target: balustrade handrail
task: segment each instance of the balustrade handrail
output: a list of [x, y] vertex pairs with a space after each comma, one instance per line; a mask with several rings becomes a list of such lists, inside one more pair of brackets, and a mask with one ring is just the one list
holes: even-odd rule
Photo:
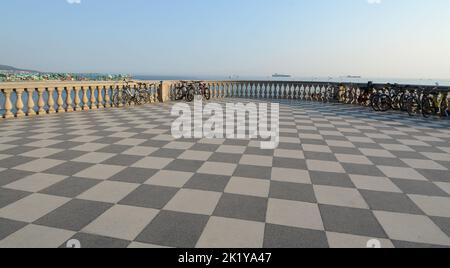
[[[181, 82], [176, 80], [157, 81], [153, 80], [132, 80], [130, 81], [41, 81], [19, 82], [0, 82], [0, 111], [5, 111], [0, 117], [8, 118], [77, 111], [126, 106], [122, 98], [123, 90], [128, 86], [135, 88], [146, 86], [152, 88], [150, 102], [163, 102], [174, 99], [175, 89]], [[317, 90], [322, 91], [332, 87], [334, 94], [343, 88], [353, 91], [367, 89], [368, 83], [361, 83], [322, 81], [283, 81], [261, 80], [192, 80], [191, 82], [202, 82], [210, 86], [212, 98], [220, 98], [235, 97], [239, 98], [288, 99], [312, 99], [311, 95], [317, 95]], [[450, 86], [442, 86], [403, 84], [388, 84], [374, 83], [372, 88], [379, 89], [385, 88], [389, 85], [398, 90], [407, 89], [431, 90], [443, 92], [450, 92]]]

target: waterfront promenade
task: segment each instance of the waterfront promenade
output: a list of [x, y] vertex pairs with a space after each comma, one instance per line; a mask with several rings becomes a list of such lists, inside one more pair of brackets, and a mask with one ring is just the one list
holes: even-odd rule
[[12, 85], [1, 88], [7, 100], [19, 96], [19, 101], [9, 101], [2, 115], [11, 119], [0, 119], [0, 247], [64, 247], [69, 239], [78, 239], [83, 247], [327, 247], [366, 247], [368, 240], [377, 239], [383, 247], [450, 247], [450, 122], [446, 120], [427, 120], [398, 112], [376, 113], [369, 108], [347, 104], [311, 102], [298, 99], [302, 83], [244, 82], [209, 82], [213, 92], [212, 102], [280, 102], [280, 143], [276, 150], [260, 150], [257, 140], [241, 139], [173, 139], [171, 132], [174, 82], [164, 81], [154, 91], [153, 103], [141, 106], [111, 108], [111, 93], [124, 84], [97, 83], [91, 84]]

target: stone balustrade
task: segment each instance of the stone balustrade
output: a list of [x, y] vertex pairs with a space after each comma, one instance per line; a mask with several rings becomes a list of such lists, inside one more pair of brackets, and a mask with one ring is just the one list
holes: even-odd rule
[[[29, 82], [7, 83], [0, 83], [0, 117], [9, 118], [40, 115], [81, 111], [93, 110], [113, 107], [112, 98], [114, 94], [122, 94], [127, 85], [125, 82], [52, 82]], [[153, 87], [149, 89], [153, 91], [152, 102], [160, 101], [157, 96], [164, 95], [159, 93], [162, 87], [162, 82], [158, 81], [134, 81], [127, 84], [133, 89], [144, 86], [144, 83]], [[119, 103], [120, 108], [129, 104], [124, 103]]]
[[[87, 82], [34, 82], [0, 83], [0, 117], [9, 118], [79, 111], [84, 111], [115, 107], [121, 107], [130, 105], [122, 102], [114, 103], [114, 94], [122, 95], [127, 86], [126, 82]], [[350, 103], [356, 103], [357, 97], [366, 84], [296, 81], [204, 81], [211, 90], [212, 99], [227, 98], [276, 99], [316, 101], [324, 101], [323, 96], [331, 96], [325, 101], [338, 101]], [[165, 102], [175, 100], [177, 86], [181, 85], [181, 81], [133, 81], [128, 84], [133, 90], [145, 85], [152, 85], [150, 102]], [[450, 87], [442, 87], [442, 91], [450, 91]], [[374, 86], [382, 89], [383, 85], [379, 84]], [[421, 86], [408, 85], [412, 88]], [[348, 102], [344, 100], [352, 100]]]

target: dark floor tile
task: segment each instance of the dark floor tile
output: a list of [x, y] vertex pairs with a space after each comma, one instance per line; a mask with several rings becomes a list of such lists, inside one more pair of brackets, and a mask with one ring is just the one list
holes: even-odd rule
[[102, 164], [108, 165], [123, 166], [131, 166], [143, 158], [143, 157], [138, 156], [124, 155], [117, 155], [110, 158], [101, 163]]
[[158, 172], [158, 170], [139, 168], [128, 167], [107, 180], [114, 181], [118, 181], [122, 182], [135, 183], [142, 184]]
[[403, 193], [408, 194], [413, 194], [431, 196], [435, 196], [448, 197], [448, 194], [445, 192], [440, 188], [433, 183], [428, 181], [404, 180], [406, 179], [391, 179], [402, 191]]
[[[26, 157], [22, 156], [14, 156], [0, 160], [0, 167], [3, 168], [13, 168], [23, 164], [25, 164], [37, 159], [37, 158]], [[36, 148], [34, 149], [39, 149], [37, 148]]]
[[27, 225], [27, 223], [15, 221], [7, 219], [0, 218], [0, 241], [5, 238], [12, 234], [21, 229]]
[[230, 180], [229, 176], [212, 175], [204, 174], [194, 174], [194, 175], [184, 186], [184, 188], [194, 189], [201, 190], [209, 191], [224, 192], [225, 189], [227, 185]]
[[253, 221], [265, 222], [267, 206], [268, 199], [266, 198], [253, 197], [240, 195], [230, 194], [223, 194], [213, 214], [215, 216], [223, 217], [234, 218]]
[[[93, 249], [112, 248], [127, 248], [131, 241], [129, 241], [118, 239], [90, 234], [82, 233], [78, 233], [71, 238], [71, 239], [75, 239], [79, 241], [81, 245], [81, 248]], [[66, 248], [68, 244], [64, 243], [61, 247], [62, 248]]]
[[234, 176], [238, 177], [253, 178], [270, 180], [271, 178], [272, 168], [270, 167], [261, 167], [245, 165], [238, 165], [234, 173]]
[[387, 238], [387, 237], [383, 229], [373, 214], [370, 210], [341, 207], [326, 205], [319, 205], [320, 210], [326, 231], [373, 237], [380, 238]]
[[430, 217], [433, 222], [449, 237], [450, 237], [450, 218], [438, 217]]
[[179, 189], [175, 188], [158, 186], [146, 185], [142, 185], [132, 192], [129, 195], [119, 202], [120, 204], [125, 205], [141, 207], [149, 208], [162, 209], [175, 195]]
[[435, 182], [450, 182], [450, 177], [449, 173], [450, 173], [448, 170], [427, 170], [417, 169], [417, 171], [429, 180]]
[[[11, 155], [16, 156], [22, 154], [38, 149], [39, 148], [28, 146], [18, 146], [16, 147], [2, 151], [2, 154]], [[9, 145], [12, 145], [10, 144], [12, 143], [8, 142]]]
[[113, 144], [96, 151], [96, 152], [107, 153], [120, 154], [128, 150], [129, 149], [133, 148], [133, 146], [121, 145], [119, 145]]
[[273, 167], [281, 168], [298, 169], [307, 170], [306, 160], [302, 159], [283, 158], [275, 157], [273, 159]]
[[46, 158], [52, 159], [68, 161], [70, 161], [79, 157], [86, 154], [87, 152], [78, 151], [70, 150], [66, 150], [59, 153], [57, 153]]
[[81, 178], [74, 177], [70, 177], [47, 188], [41, 191], [41, 193], [51, 195], [61, 196], [63, 197], [74, 198], [101, 182], [101, 181], [97, 180]]
[[79, 231], [101, 215], [113, 205], [107, 203], [83, 200], [79, 200], [75, 199], [67, 203], [46, 215], [35, 222], [35, 224], [62, 229], [75, 231]]
[[[3, 186], [4, 186], [16, 181], [31, 175], [35, 173], [23, 171], [19, 170], [7, 169], [8, 170], [0, 171], [0, 187]], [[4, 160], [0, 160], [0, 162], [2, 161]]]
[[305, 151], [304, 154], [306, 159], [311, 160], [329, 161], [333, 161], [337, 162], [337, 160], [334, 154], [330, 153], [314, 152], [309, 152]]
[[214, 152], [221, 146], [219, 145], [207, 144], [197, 143], [193, 145], [194, 146], [190, 148], [190, 150], [199, 151]]
[[91, 164], [78, 162], [66, 162], [62, 164], [45, 171], [46, 172], [44, 173], [61, 175], [72, 176], [94, 165]]
[[400, 213], [411, 214], [415, 214], [424, 215], [423, 211], [406, 195], [401, 193], [395, 193], [383, 192], [364, 190], [359, 190], [359, 191], [369, 206], [373, 210], [382, 211], [386, 211]]
[[230, 163], [235, 164], [239, 163], [242, 156], [243, 155], [237, 154], [219, 153], [214, 153], [208, 160], [208, 161], [217, 162]]
[[264, 244], [263, 248], [327, 248], [329, 247], [326, 235], [326, 233], [322, 231], [310, 230], [290, 227], [268, 224], [267, 223], [265, 230]]
[[195, 172], [200, 169], [200, 168], [204, 163], [203, 161], [189, 160], [176, 159], [166, 166], [164, 169], [165, 170], [179, 171], [186, 172]]
[[397, 158], [393, 158], [377, 157], [367, 157], [374, 165], [381, 166], [401, 167], [408, 168], [409, 166], [404, 163], [404, 162]]
[[184, 153], [184, 150], [162, 148], [154, 152], [149, 156], [153, 157], [172, 158], [177, 159], [180, 155]]
[[313, 203], [317, 203], [313, 187], [313, 185], [309, 184], [292, 183], [288, 182], [283, 182], [271, 181], [270, 186], [270, 190], [269, 197], [271, 198], [288, 200], [306, 202]]
[[310, 177], [313, 185], [319, 185], [334, 186], [338, 187], [355, 188], [355, 187], [348, 174], [340, 173], [334, 173], [315, 171], [309, 171]]
[[375, 165], [363, 165], [357, 164], [341, 163], [342, 167], [343, 167], [347, 174], [357, 175], [374, 176], [380, 177], [384, 176], [384, 173], [379, 170]]
[[27, 192], [9, 189], [4, 188], [0, 188], [0, 208], [6, 207], [7, 206], [26, 197], [32, 193]]
[[136, 241], [145, 243], [154, 244], [171, 247], [186, 248], [193, 248], [199, 239], [208, 220], [208, 216], [190, 214], [166, 211], [161, 211], [156, 217], [137, 237]]
[[[49, 146], [49, 148], [62, 149], [69, 150], [81, 145], [85, 144], [81, 142], [65, 141], [63, 142]], [[79, 137], [78, 135], [77, 137]]]
[[405, 241], [400, 241], [392, 240], [392, 242], [394, 245], [394, 247], [399, 248], [411, 249], [415, 248], [420, 249], [442, 248], [448, 248], [448, 247], [437, 245], [426, 244], [409, 242]]

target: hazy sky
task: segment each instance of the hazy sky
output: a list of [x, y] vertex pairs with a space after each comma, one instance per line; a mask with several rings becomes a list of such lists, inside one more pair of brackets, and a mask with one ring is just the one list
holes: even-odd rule
[[80, 72], [118, 72], [140, 74], [175, 75], [244, 75], [266, 76], [276, 72], [287, 73], [297, 76], [317, 76], [358, 75], [374, 77], [433, 78], [450, 78], [450, 1], [444, 0], [105, 0], [1, 0], [0, 63], [45, 71]]

